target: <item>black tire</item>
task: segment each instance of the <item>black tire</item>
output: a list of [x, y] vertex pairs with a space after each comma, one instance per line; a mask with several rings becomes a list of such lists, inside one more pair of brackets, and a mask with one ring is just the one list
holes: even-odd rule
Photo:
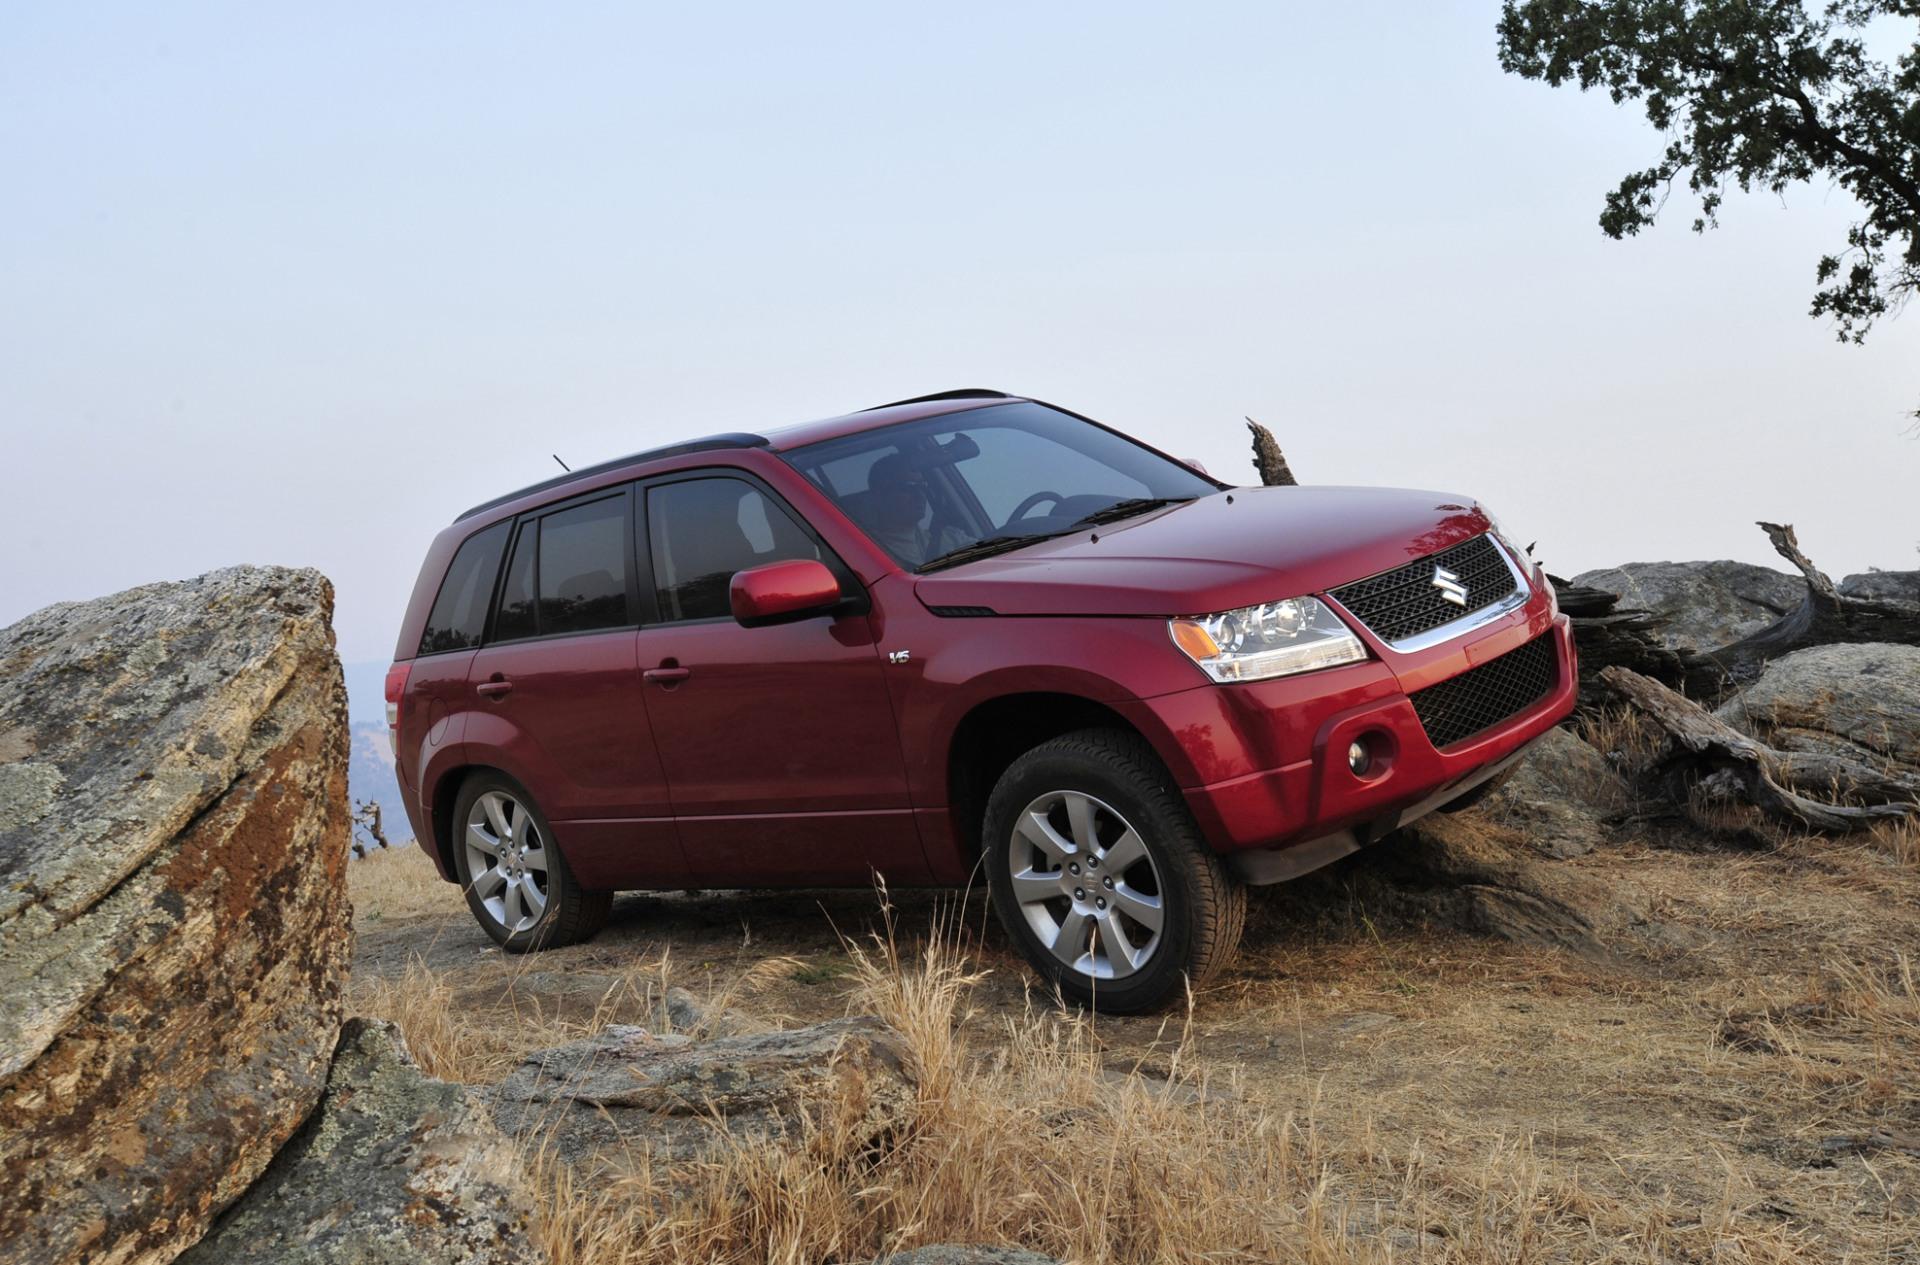
[[[456, 871], [471, 911], [484, 930], [508, 952], [519, 953], [581, 943], [598, 933], [608, 918], [613, 892], [583, 890], [568, 867], [545, 816], [531, 796], [516, 781], [494, 771], [471, 774], [461, 786], [452, 817], [452, 842]], [[476, 885], [476, 847], [469, 839], [469, 822], [484, 797], [503, 797], [519, 806], [538, 841], [545, 869], [534, 879], [536, 889], [544, 894], [544, 905], [535, 918], [525, 894], [513, 894], [521, 917], [512, 928], [502, 917], [514, 909], [495, 910]], [[504, 891], [513, 885], [504, 881], [494, 890]], [[522, 869], [516, 872], [532, 875], [532, 870]]]
[[[1171, 777], [1146, 741], [1124, 730], [1088, 729], [1050, 740], [1019, 757], [1001, 776], [989, 798], [983, 824], [983, 848], [992, 900], [999, 920], [1041, 977], [1070, 1001], [1112, 1013], [1142, 1013], [1168, 1006], [1213, 978], [1235, 953], [1245, 921], [1246, 893], [1205, 841]], [[1060, 857], [1031, 841], [1036, 827], [1027, 815], [1038, 804], [1043, 819], [1073, 823], [1048, 838], [1079, 833], [1073, 811], [1087, 812], [1097, 844]], [[1130, 913], [1151, 880], [1161, 925], [1150, 945], [1139, 941], [1148, 924], [1134, 922]], [[1119, 944], [1145, 953], [1120, 974], [1104, 941], [1117, 926]], [[1072, 855], [1097, 860], [1110, 854], [1123, 872], [1069, 871]], [[1065, 959], [1082, 924], [1088, 946], [1076, 965]], [[1150, 870], [1125, 857], [1140, 850], [1151, 863]], [[1121, 843], [1128, 827], [1144, 848]], [[1062, 954], [1040, 936], [1050, 928]], [[1047, 881], [1058, 881], [1059, 895], [1047, 895]]]

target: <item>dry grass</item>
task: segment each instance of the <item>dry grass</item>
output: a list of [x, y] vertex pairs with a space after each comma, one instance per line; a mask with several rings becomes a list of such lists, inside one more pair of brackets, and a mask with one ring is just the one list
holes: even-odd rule
[[348, 865], [348, 886], [356, 922], [362, 925], [383, 919], [415, 918], [445, 913], [453, 887], [440, 878], [421, 848], [411, 846], [378, 851]]
[[1883, 851], [1903, 865], [1920, 869], [1920, 817], [1910, 817], [1903, 821], [1876, 824], [1868, 834], [1873, 846]]
[[1616, 702], [1595, 710], [1577, 712], [1574, 725], [1575, 733], [1598, 751], [1607, 754], [1618, 770], [1629, 777], [1647, 768], [1665, 748], [1668, 740], [1664, 731], [1635, 707]]
[[[530, 1145], [547, 1250], [560, 1265], [654, 1262], [856, 1262], [928, 1241], [1017, 1243], [1075, 1262], [1612, 1262], [1787, 1263], [1920, 1261], [1920, 1160], [1901, 1148], [1920, 1128], [1920, 874], [1910, 829], [1845, 840], [1794, 837], [1772, 851], [1735, 853], [1616, 847], [1579, 862], [1641, 885], [1687, 947], [1656, 965], [1613, 966], [1394, 923], [1380, 911], [1324, 905], [1310, 920], [1277, 893], [1257, 901], [1243, 960], [1229, 978], [1168, 1021], [1080, 1017], [1018, 992], [1022, 971], [996, 936], [971, 937], [927, 906], [835, 949], [825, 919], [851, 926], [866, 900], [629, 900], [596, 944], [517, 960], [487, 951], [450, 887], [429, 887], [434, 913], [416, 920], [363, 902], [385, 965], [356, 971], [356, 1004], [397, 1019], [428, 1068], [460, 1080], [494, 1081], [523, 1053], [618, 1022], [644, 1022], [668, 977], [765, 1019], [799, 1006], [808, 1020], [847, 1010], [881, 1014], [905, 1033], [926, 1069], [916, 1126], [881, 1154], [853, 1150], [827, 1111], [810, 1135], [737, 1145], [700, 1162], [590, 1178]], [[555, 991], [567, 980], [592, 982], [562, 1006]], [[381, 902], [412, 890], [398, 881], [377, 885]], [[416, 945], [440, 966], [398, 956]]]

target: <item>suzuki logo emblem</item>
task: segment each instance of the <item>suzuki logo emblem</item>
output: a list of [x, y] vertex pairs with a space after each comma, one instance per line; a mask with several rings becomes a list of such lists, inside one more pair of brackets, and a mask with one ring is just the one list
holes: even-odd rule
[[1457, 574], [1443, 567], [1436, 566], [1431, 584], [1439, 590], [1443, 599], [1462, 607], [1467, 604], [1468, 590], [1460, 581]]

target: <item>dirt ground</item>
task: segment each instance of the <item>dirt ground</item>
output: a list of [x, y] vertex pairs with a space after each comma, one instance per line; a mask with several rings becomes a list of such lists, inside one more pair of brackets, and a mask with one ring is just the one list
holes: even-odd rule
[[[1514, 1260], [1718, 1260], [1920, 1262], [1920, 864], [1906, 832], [1844, 841], [1801, 839], [1764, 851], [1622, 842], [1568, 865], [1651, 892], [1665, 933], [1656, 948], [1598, 960], [1402, 921], [1365, 907], [1353, 867], [1286, 888], [1255, 891], [1239, 962], [1185, 1012], [1159, 1018], [1093, 1017], [1087, 1029], [1107, 1070], [1151, 1083], [1172, 1076], [1199, 1096], [1311, 1129], [1324, 1177], [1350, 1193], [1320, 1206], [1341, 1222], [1312, 1241], [1338, 1245], [1327, 1259]], [[470, 1080], [498, 1071], [556, 1034], [622, 1015], [609, 981], [641, 968], [782, 1026], [842, 1015], [855, 1003], [847, 941], [862, 942], [880, 923], [873, 891], [741, 892], [622, 896], [603, 935], [590, 944], [514, 960], [501, 955], [416, 850], [356, 863], [356, 990], [363, 1002], [413, 969], [447, 982], [470, 1021], [494, 1033], [468, 1064]], [[909, 944], [958, 917], [969, 961], [984, 972], [956, 1021], [970, 1058], [988, 1060], [1027, 1029], [1008, 1019], [1044, 1005], [977, 894], [892, 892], [894, 936]], [[1252, 1250], [1226, 1245], [1206, 1259], [1257, 1259]], [[1462, 1197], [1403, 1197], [1417, 1185], [1442, 1187]], [[1396, 1202], [1418, 1214], [1383, 1215]]]

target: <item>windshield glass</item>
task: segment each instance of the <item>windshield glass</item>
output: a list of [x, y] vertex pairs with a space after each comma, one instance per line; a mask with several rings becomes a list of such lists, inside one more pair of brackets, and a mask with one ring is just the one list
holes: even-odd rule
[[915, 570], [1020, 545], [1093, 522], [1108, 521], [1218, 490], [1197, 472], [1101, 427], [1033, 402], [1017, 402], [908, 422], [799, 448], [784, 455], [900, 563]]

